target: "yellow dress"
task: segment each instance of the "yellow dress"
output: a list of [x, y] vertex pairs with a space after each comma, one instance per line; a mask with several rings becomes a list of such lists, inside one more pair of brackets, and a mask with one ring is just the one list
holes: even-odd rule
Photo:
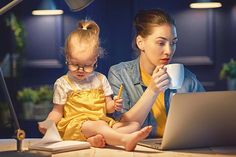
[[[167, 117], [166, 116], [166, 111], [164, 103], [164, 94], [162, 91], [158, 96], [153, 106], [152, 107], [151, 111], [155, 119], [157, 124], [157, 128], [156, 133], [158, 137], [163, 137], [163, 135], [165, 127]], [[149, 74], [144, 71], [145, 70], [141, 68], [141, 74], [142, 80], [145, 86], [148, 86], [149, 82], [150, 84], [151, 76]]]
[[65, 79], [69, 84], [72, 87], [73, 91], [68, 93], [67, 96], [67, 100], [64, 106], [64, 115], [62, 119], [57, 123], [57, 127], [59, 132], [61, 136], [64, 140], [86, 140], [86, 137], [82, 134], [81, 129], [82, 125], [85, 121], [92, 120], [90, 121], [102, 120], [106, 121], [111, 128], [116, 122], [111, 118], [106, 116], [106, 108], [104, 92], [100, 86], [98, 89], [92, 89], [80, 91], [78, 91], [74, 85], [68, 77], [69, 76], [64, 76]]

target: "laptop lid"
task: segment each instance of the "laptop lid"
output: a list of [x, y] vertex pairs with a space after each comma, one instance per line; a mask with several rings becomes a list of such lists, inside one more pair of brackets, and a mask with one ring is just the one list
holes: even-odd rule
[[147, 139], [138, 143], [141, 145], [157, 149], [167, 150], [174, 149], [180, 149], [197, 148], [204, 147], [223, 146], [236, 145], [236, 125], [235, 121], [236, 117], [236, 91], [217, 91], [213, 92], [203, 92], [195, 93], [177, 94], [173, 96], [170, 107], [168, 115], [165, 129], [163, 137], [161, 143], [159, 139]]
[[236, 145], [236, 125], [235, 121], [236, 117], [236, 91], [216, 91], [214, 92], [204, 92], [194, 93], [178, 94], [174, 95], [172, 99], [167, 121], [162, 143], [161, 145], [161, 149], [180, 149], [193, 148], [204, 147], [221, 146]]

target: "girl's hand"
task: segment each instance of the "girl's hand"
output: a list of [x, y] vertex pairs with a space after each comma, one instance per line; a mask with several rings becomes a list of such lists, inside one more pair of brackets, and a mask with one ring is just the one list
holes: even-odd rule
[[38, 124], [38, 128], [40, 132], [40, 133], [45, 134], [47, 130], [47, 129], [41, 126], [39, 122]]
[[123, 108], [123, 103], [122, 105], [123, 99], [121, 98], [116, 97], [118, 96], [114, 96], [114, 110], [119, 111]]
[[157, 93], [163, 92], [169, 87], [170, 79], [167, 73], [166, 69], [163, 65], [161, 66], [157, 66], [153, 72], [152, 76], [152, 80], [149, 86], [154, 92], [159, 92]]

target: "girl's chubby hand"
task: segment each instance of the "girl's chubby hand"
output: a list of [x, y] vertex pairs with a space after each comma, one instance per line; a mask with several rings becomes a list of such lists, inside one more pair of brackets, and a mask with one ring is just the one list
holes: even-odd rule
[[118, 96], [114, 96], [114, 108], [116, 111], [120, 111], [123, 107], [123, 102], [122, 104], [123, 100], [122, 98], [118, 98]]
[[40, 132], [40, 133], [45, 134], [47, 130], [46, 128], [41, 126], [39, 122], [38, 124], [38, 128]]
[[169, 87], [170, 81], [169, 75], [168, 75], [166, 70], [167, 70], [162, 64], [161, 66], [157, 66], [154, 70], [152, 76], [152, 80], [150, 84], [151, 89], [155, 92], [159, 92], [157, 93], [163, 92]]

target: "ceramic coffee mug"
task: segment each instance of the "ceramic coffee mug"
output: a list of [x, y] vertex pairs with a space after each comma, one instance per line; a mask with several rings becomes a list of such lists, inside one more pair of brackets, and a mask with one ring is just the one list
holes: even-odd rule
[[167, 72], [170, 78], [170, 84], [169, 88], [172, 89], [177, 89], [181, 88], [184, 78], [184, 68], [183, 64], [179, 64], [175, 63], [176, 64], [169, 64], [165, 66], [167, 68]]

